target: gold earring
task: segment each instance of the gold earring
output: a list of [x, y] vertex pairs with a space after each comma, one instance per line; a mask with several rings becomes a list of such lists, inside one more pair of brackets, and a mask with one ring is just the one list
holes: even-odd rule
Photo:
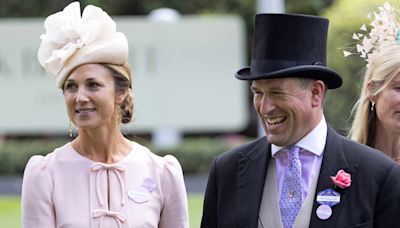
[[374, 112], [375, 106], [375, 102], [373, 101], [372, 100], [371, 109], [370, 108], [371, 112]]
[[69, 137], [72, 138], [73, 136], [72, 128], [72, 124], [70, 120], [69, 124], [68, 133], [69, 133]]

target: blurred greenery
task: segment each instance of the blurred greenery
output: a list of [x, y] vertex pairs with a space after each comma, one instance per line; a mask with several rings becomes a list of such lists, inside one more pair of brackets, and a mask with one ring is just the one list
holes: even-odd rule
[[200, 227], [201, 220], [203, 207], [203, 201], [204, 195], [200, 194], [189, 194], [188, 200], [189, 199], [188, 203], [189, 213], [190, 224], [190, 228], [196, 228]]
[[0, 143], [0, 175], [11, 175], [18, 174], [22, 175], [26, 164], [29, 158], [34, 155], [44, 155], [52, 151], [56, 148], [59, 147], [67, 142], [67, 140], [57, 139], [28, 139], [26, 140], [6, 140]]
[[[168, 154], [174, 155], [179, 161], [185, 174], [201, 173], [206, 174], [208, 173], [211, 161], [214, 157], [228, 150], [229, 148], [227, 144], [223, 138], [197, 138], [193, 139], [186, 139], [179, 145], [175, 147], [164, 149], [151, 149], [155, 153], [159, 155], [164, 156]], [[154, 146], [149, 145], [150, 149]]]
[[18, 196], [0, 196], [0, 227], [7, 228], [17, 228], [21, 227], [21, 223], [20, 220], [21, 216], [20, 207], [20, 197]]
[[334, 1], [335, 0], [308, 0], [304, 1], [292, 0], [286, 0], [285, 2], [286, 12], [293, 13], [299, 13], [304, 14], [317, 15], [324, 9], [330, 6]]
[[[205, 137], [187, 138], [180, 144], [174, 147], [168, 148], [157, 148], [152, 143], [147, 140], [135, 140], [150, 148], [153, 153], [163, 156], [169, 154], [175, 156], [179, 161], [185, 174], [207, 174], [212, 158], [247, 140], [242, 137], [231, 136], [229, 137], [214, 137], [216, 138]], [[70, 139], [28, 139], [24, 140], [18, 139], [10, 139], [0, 143], [0, 175], [22, 175], [27, 162], [30, 157], [37, 154], [44, 155], [65, 144]]]
[[[20, 197], [16, 196], [0, 196], [0, 227], [5, 228], [17, 228], [21, 227], [21, 221], [20, 223], [21, 218], [20, 207]], [[188, 203], [190, 223], [190, 228], [196, 228], [200, 227], [201, 215], [202, 215], [203, 195], [199, 194], [189, 194], [188, 199]]]

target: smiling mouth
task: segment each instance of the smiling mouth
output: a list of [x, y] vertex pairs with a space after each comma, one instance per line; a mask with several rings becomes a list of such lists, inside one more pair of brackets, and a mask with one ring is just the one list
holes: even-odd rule
[[286, 119], [286, 117], [277, 117], [273, 118], [265, 118], [267, 123], [269, 124], [267, 125], [273, 126], [281, 123], [285, 121]]
[[83, 114], [88, 113], [96, 110], [94, 109], [96, 108], [80, 108], [82, 109], [77, 109], [74, 111], [78, 114]]

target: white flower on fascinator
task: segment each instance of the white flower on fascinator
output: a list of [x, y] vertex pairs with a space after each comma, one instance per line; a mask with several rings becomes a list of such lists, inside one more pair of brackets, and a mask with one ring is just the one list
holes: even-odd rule
[[[128, 48], [126, 39], [124, 35], [116, 32], [116, 25], [109, 15], [100, 8], [89, 4], [83, 11], [82, 17], [79, 2], [73, 2], [63, 9], [64, 10], [51, 15], [46, 18], [44, 25], [46, 32], [40, 37], [42, 41], [38, 53], [38, 58], [40, 63], [46, 70], [51, 75], [56, 78], [58, 84], [62, 83], [69, 71], [80, 64], [92, 62], [104, 62], [109, 63], [122, 64], [126, 61], [127, 57]], [[109, 55], [108, 60], [119, 54], [123, 57], [108, 61], [103, 55]], [[79, 50], [85, 56], [79, 57], [75, 56]], [[110, 54], [106, 52], [111, 50], [116, 53]]]
[[367, 62], [367, 67], [373, 58], [374, 52], [378, 51], [381, 44], [385, 41], [400, 41], [399, 28], [400, 30], [400, 23], [397, 16], [398, 10], [393, 7], [388, 3], [385, 3], [383, 6], [378, 8], [379, 12], [373, 12], [373, 14], [368, 14], [367, 17], [372, 20], [370, 24], [371, 29], [370, 29], [369, 33], [366, 25], [362, 25], [359, 33], [353, 33], [352, 39], [357, 42], [356, 47], [356, 53], [348, 51], [343, 52], [345, 57], [353, 54], [357, 54]]

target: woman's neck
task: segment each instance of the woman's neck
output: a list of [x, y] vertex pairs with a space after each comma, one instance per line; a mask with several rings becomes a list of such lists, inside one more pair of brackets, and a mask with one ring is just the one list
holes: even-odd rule
[[400, 133], [398, 132], [391, 131], [386, 128], [386, 129], [382, 126], [381, 125], [377, 125], [375, 137], [375, 148], [383, 152], [389, 156], [393, 159], [398, 163], [400, 163]]
[[117, 127], [111, 129], [101, 128], [99, 129], [79, 130], [79, 135], [72, 143], [73, 148], [81, 155], [90, 159], [96, 162], [109, 163], [107, 164], [115, 163], [123, 159], [129, 154], [132, 149], [132, 143], [122, 135], [121, 130]]

